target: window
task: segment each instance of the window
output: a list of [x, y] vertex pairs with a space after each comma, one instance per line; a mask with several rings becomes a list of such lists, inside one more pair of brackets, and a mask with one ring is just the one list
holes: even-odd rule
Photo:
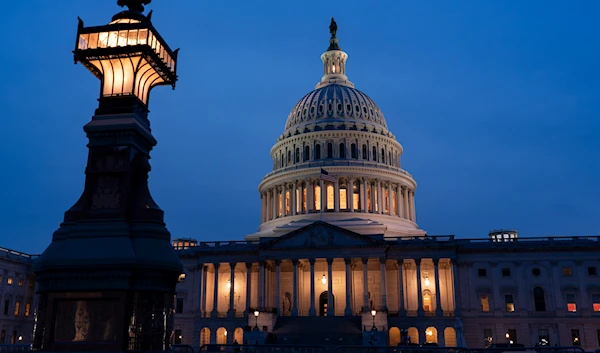
[[506, 312], [514, 312], [515, 310], [514, 299], [512, 294], [509, 294], [505, 295], [505, 302]]
[[355, 158], [354, 159], [358, 158], [356, 144], [352, 143], [351, 146], [351, 158]]
[[368, 159], [367, 151], [367, 147], [364, 143], [362, 146], [362, 159]]
[[0, 335], [0, 344], [4, 344], [5, 342], [6, 335], [6, 331], [5, 330], [1, 330]]
[[344, 143], [340, 143], [339, 146], [339, 158], [346, 158], [346, 154], [345, 145]]
[[186, 275], [183, 273], [184, 274], [180, 274], [180, 276], [178, 278], [178, 282], [184, 282], [185, 280]]
[[317, 160], [321, 159], [321, 148], [320, 144], [317, 144], [315, 148], [315, 160]]
[[597, 336], [598, 344], [600, 347], [600, 329], [597, 329]]
[[294, 163], [299, 163], [300, 161], [300, 148], [296, 148], [295, 153], [295, 158]]
[[534, 297], [535, 311], [539, 312], [543, 312], [546, 310], [545, 303], [544, 290], [540, 287], [535, 287], [533, 293]]
[[326, 203], [327, 201], [326, 208], [328, 210], [333, 210], [334, 208], [335, 199], [334, 192], [334, 186], [330, 185], [327, 185], [326, 188]]
[[175, 330], [174, 339], [174, 344], [181, 344], [182, 342], [182, 331], [181, 329], [177, 329]]
[[593, 311], [596, 312], [600, 312], [600, 294], [592, 294], [592, 299]]
[[478, 271], [478, 276], [481, 277], [485, 277], [487, 276], [487, 272], [485, 268], [479, 268]]
[[580, 336], [579, 331], [579, 329], [571, 329], [571, 333], [572, 345], [575, 346], [581, 346]]
[[19, 315], [20, 309], [20, 302], [18, 301], [16, 301], [15, 306], [14, 315], [17, 316]]
[[327, 146], [327, 158], [333, 158], [333, 147], [332, 143], [328, 143]]
[[377, 161], [377, 149], [374, 145], [373, 150], [372, 159], [373, 161]]
[[509, 277], [511, 273], [510, 268], [503, 268], [502, 271], [502, 277]]
[[8, 315], [10, 303], [10, 300], [5, 300], [4, 307], [4, 312], [3, 310], [4, 315]]
[[385, 163], [385, 152], [383, 148], [381, 150], [381, 163]]
[[540, 276], [541, 272], [542, 271], [538, 268], [534, 268], [533, 270], [532, 268], [532, 275], [536, 277]]
[[485, 345], [485, 349], [486, 348], [492, 345], [493, 342], [492, 329], [486, 328], [488, 329], [483, 329], [483, 336]]
[[548, 329], [539, 329], [538, 332], [538, 345], [541, 346], [546, 346], [550, 344], [550, 340], [549, 331]]
[[489, 300], [489, 296], [487, 295], [480, 295], [481, 311], [484, 312], [488, 312], [490, 311]]
[[304, 151], [304, 161], [308, 161], [309, 159], [309, 153], [310, 151], [309, 146], [305, 146]]
[[568, 294], [566, 295], [567, 303], [567, 310], [570, 312], [575, 312], [577, 311], [575, 299], [575, 294]]
[[562, 275], [565, 276], [570, 276], [572, 275], [572, 271], [570, 267], [563, 267], [562, 270]]
[[288, 151], [287, 154], [287, 158], [286, 165], [288, 165], [288, 167], [291, 163], [292, 162], [291, 151]]
[[508, 329], [507, 332], [509, 336], [508, 338], [510, 341], [510, 343], [517, 343], [517, 333], [516, 329]]
[[588, 275], [591, 276], [596, 276], [597, 274], [597, 268], [595, 267], [588, 267]]
[[183, 312], [183, 308], [184, 300], [183, 298], [177, 298], [176, 301], [176, 313], [181, 313]]
[[30, 315], [31, 303], [27, 302], [29, 303], [26, 303], [24, 315], [27, 317]]
[[8, 277], [7, 279], [7, 283], [8, 285], [12, 285], [13, 281], [13, 278], [12, 277]]
[[23, 279], [19, 279], [18, 286], [22, 287], [24, 282]]

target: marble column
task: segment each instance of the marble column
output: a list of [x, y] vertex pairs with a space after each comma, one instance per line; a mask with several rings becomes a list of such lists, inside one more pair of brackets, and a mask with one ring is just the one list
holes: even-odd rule
[[417, 286], [417, 295], [418, 303], [417, 316], [424, 316], [423, 301], [422, 281], [421, 274], [420, 266], [421, 262], [421, 259], [415, 259], [416, 268]]
[[433, 261], [434, 268], [435, 284], [436, 306], [436, 316], [443, 316], [443, 309], [441, 305], [440, 279], [439, 272], [439, 259], [434, 258]]
[[351, 266], [351, 259], [347, 258], [345, 259], [344, 260], [345, 264], [346, 280], [346, 305], [344, 313], [345, 316], [352, 316], [353, 314], [352, 306], [351, 293], [352, 274], [350, 266]]
[[367, 312], [370, 311], [369, 299], [368, 284], [368, 269], [367, 267], [368, 261], [367, 257], [362, 259], [363, 267], [363, 312]]
[[381, 286], [381, 303], [382, 307], [381, 310], [385, 312], [387, 312], [387, 298], [386, 277], [386, 259], [384, 258], [380, 258], [380, 264]]
[[292, 306], [291, 315], [294, 316], [298, 316], [298, 260], [292, 260], [293, 266], [293, 281]]
[[347, 195], [349, 195], [347, 205], [347, 209], [351, 210], [350, 211], [350, 212], [354, 212], [354, 202], [353, 204], [354, 197], [353, 193], [354, 183], [353, 177], [349, 176], [351, 177], [348, 177], [348, 184]]
[[249, 316], [251, 315], [250, 311], [251, 303], [251, 279], [252, 263], [248, 262], [245, 263], [246, 267], [246, 315]]
[[230, 278], [229, 299], [229, 305], [228, 316], [233, 317], [235, 316], [235, 269], [236, 263], [234, 262], [230, 264]]
[[360, 192], [360, 206], [363, 213], [367, 213], [367, 183], [366, 178], [363, 177], [359, 192]]
[[458, 294], [459, 289], [458, 276], [458, 268], [457, 263], [454, 259], [450, 264], [452, 279], [453, 287], [452, 291], [452, 295], [454, 303], [454, 316], [461, 316], [461, 311], [459, 299]]
[[320, 211], [323, 212], [326, 210], [327, 203], [326, 200], [327, 199], [326, 190], [323, 188], [325, 187], [323, 179], [320, 179]]
[[377, 212], [378, 214], [382, 214], [384, 213], [384, 209], [383, 204], [384, 198], [382, 194], [382, 189], [381, 180], [379, 179], [377, 179]]
[[316, 316], [315, 299], [315, 259], [309, 259], [310, 273], [310, 301], [309, 316]]
[[218, 274], [219, 269], [220, 265], [219, 263], [215, 263], [214, 265], [213, 263], [214, 269], [214, 292], [213, 303], [213, 307], [212, 314], [211, 312], [212, 317], [218, 317], [218, 295], [219, 291]]
[[411, 192], [411, 213], [412, 221], [415, 222], [416, 222], [416, 218], [415, 201], [415, 192], [413, 189]]
[[403, 218], [408, 219], [409, 219], [409, 216], [408, 190], [406, 186], [404, 186], [403, 188], [402, 186], [403, 202]]
[[307, 213], [313, 213], [315, 208], [314, 193], [314, 181], [311, 179], [307, 179], [306, 184], [307, 182]]
[[402, 205], [402, 190], [400, 184], [398, 184], [396, 190], [396, 214], [398, 217], [402, 217], [403, 208]]
[[371, 206], [369, 210], [369, 212], [374, 213], [376, 213], [375, 208], [376, 208], [375, 204], [376, 198], [375, 196], [376, 192], [376, 187], [374, 187], [374, 183], [370, 182], [369, 181], [370, 193], [370, 200]]
[[287, 209], [286, 204], [287, 206], [287, 183], [282, 183], [281, 186], [281, 213], [282, 217], [288, 216], [289, 215]]
[[333, 292], [332, 264], [333, 260], [334, 259], [327, 259], [328, 271], [327, 286], [328, 284], [328, 300], [327, 305], [328, 303], [327, 312], [327, 316], [335, 316], [335, 306]]
[[393, 200], [392, 183], [390, 182], [388, 182], [388, 201], [389, 215], [393, 215], [394, 214], [393, 205]]
[[198, 266], [199, 272], [198, 270], [199, 278], [199, 291], [198, 298], [199, 302], [198, 306], [200, 314], [200, 317], [204, 317], [204, 309], [203, 304], [205, 301], [204, 283], [205, 279], [204, 268], [204, 264], [199, 262]]
[[295, 179], [292, 184], [292, 188], [291, 193], [292, 193], [291, 198], [291, 203], [290, 207], [291, 215], [296, 215], [298, 214], [297, 207], [297, 182]]
[[406, 310], [404, 298], [404, 282], [403, 273], [404, 265], [403, 260], [399, 260], [397, 261], [398, 269], [398, 301], [399, 315], [401, 316], [405, 316], [406, 314]]
[[265, 279], [264, 262], [260, 261], [259, 263], [258, 282], [258, 303], [257, 301], [258, 310], [260, 311], [264, 309], [264, 285]]
[[271, 194], [272, 194], [272, 219], [276, 219], [278, 215], [277, 216], [278, 206], [277, 208], [278, 200], [278, 193], [277, 186], [273, 186]]
[[336, 181], [334, 184], [334, 210], [335, 212], [339, 212], [340, 208], [340, 192], [339, 179], [338, 177]]
[[298, 197], [297, 214], [302, 214], [305, 212], [303, 208], [304, 202], [305, 202], [304, 197], [304, 186], [302, 181], [300, 179], [298, 182]]
[[266, 195], [266, 207], [265, 211], [266, 215], [266, 221], [268, 221], [272, 219], [271, 216], [272, 209], [271, 208], [271, 194], [270, 190], [267, 190]]
[[276, 304], [275, 306], [277, 310], [277, 315], [281, 315], [281, 308], [280, 291], [281, 293], [280, 286], [280, 267], [281, 261], [279, 260], [275, 261], [276, 267], [275, 292], [276, 290], [275, 297]]

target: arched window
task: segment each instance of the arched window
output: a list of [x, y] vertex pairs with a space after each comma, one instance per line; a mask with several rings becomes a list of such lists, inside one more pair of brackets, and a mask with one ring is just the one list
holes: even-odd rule
[[335, 199], [334, 189], [333, 185], [330, 184], [326, 186], [326, 209], [328, 210], [332, 210], [334, 209], [334, 205]]
[[328, 143], [327, 146], [327, 158], [333, 158], [333, 147], [332, 143]]
[[289, 166], [291, 164], [292, 160], [291, 150], [290, 152], [288, 149], [287, 158], [287, 165]]
[[234, 334], [234, 344], [242, 344], [244, 343], [243, 338], [243, 329], [240, 327], [239, 327], [235, 329]]
[[296, 148], [295, 159], [294, 163], [299, 163], [300, 161], [300, 149], [298, 148]]
[[305, 162], [309, 160], [309, 153], [310, 151], [309, 146], [305, 146], [304, 151], [304, 160]]
[[355, 158], [354, 159], [358, 158], [357, 155], [357, 151], [356, 144], [352, 143], [351, 146], [351, 158]]
[[388, 162], [391, 166], [392, 165], [392, 161], [393, 161], [392, 157], [392, 153], [390, 150], [389, 155]]
[[284, 157], [283, 152], [280, 152], [280, 168], [283, 168], [284, 164]]
[[346, 158], [345, 144], [344, 143], [340, 143], [339, 146], [339, 157], [342, 158]]
[[318, 144], [316, 145], [315, 154], [315, 159], [317, 160], [321, 159], [321, 148], [320, 144]]
[[356, 211], [357, 210], [361, 209], [362, 205], [360, 203], [360, 197], [359, 190], [360, 190], [358, 185], [354, 184], [353, 187], [353, 193], [352, 197], [353, 207]]
[[362, 158], [366, 160], [367, 159], [368, 159], [367, 151], [367, 147], [364, 143], [362, 146]]
[[535, 287], [533, 292], [534, 296], [535, 310], [541, 312], [546, 311], [545, 301], [544, 290], [540, 287]]
[[200, 346], [202, 346], [210, 343], [210, 334], [211, 332], [209, 328], [206, 327], [202, 329], [200, 335]]
[[399, 345], [401, 341], [400, 336], [400, 331], [398, 327], [391, 327], [388, 334], [389, 338], [389, 345], [392, 346], [397, 346]]
[[381, 150], [381, 163], [385, 163], [385, 152], [383, 148]]
[[373, 147], [373, 151], [372, 158], [373, 161], [377, 161], [377, 149], [374, 145]]

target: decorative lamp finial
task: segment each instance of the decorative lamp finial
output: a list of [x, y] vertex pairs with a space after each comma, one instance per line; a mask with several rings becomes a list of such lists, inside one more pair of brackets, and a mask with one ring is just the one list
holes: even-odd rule
[[144, 5], [148, 5], [151, 1], [152, 0], [118, 0], [117, 2], [118, 6], [122, 7], [127, 6], [129, 11], [142, 14], [144, 10]]
[[330, 45], [327, 51], [332, 50], [341, 50], [338, 44], [338, 40], [336, 36], [338, 27], [333, 17], [332, 16], [331, 22], [329, 27], [331, 36], [330, 41]]

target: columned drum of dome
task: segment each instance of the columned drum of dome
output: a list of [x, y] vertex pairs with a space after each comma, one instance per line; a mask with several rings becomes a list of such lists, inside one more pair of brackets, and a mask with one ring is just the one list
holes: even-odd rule
[[[416, 224], [415, 197], [416, 183], [410, 174], [401, 168], [402, 146], [388, 129], [383, 113], [373, 100], [356, 88], [346, 75], [346, 63], [348, 56], [339, 46], [337, 35], [337, 25], [332, 18], [330, 45], [326, 52], [321, 55], [324, 67], [324, 74], [314, 90], [304, 96], [293, 108], [288, 117], [283, 133], [271, 150], [273, 170], [265, 176], [259, 186], [261, 201], [261, 224], [257, 233], [251, 234], [245, 238], [277, 237], [316, 221], [321, 220], [363, 234], [383, 234], [388, 237], [403, 236], [421, 236], [425, 234]], [[328, 173], [328, 178], [321, 178], [322, 171]]]

